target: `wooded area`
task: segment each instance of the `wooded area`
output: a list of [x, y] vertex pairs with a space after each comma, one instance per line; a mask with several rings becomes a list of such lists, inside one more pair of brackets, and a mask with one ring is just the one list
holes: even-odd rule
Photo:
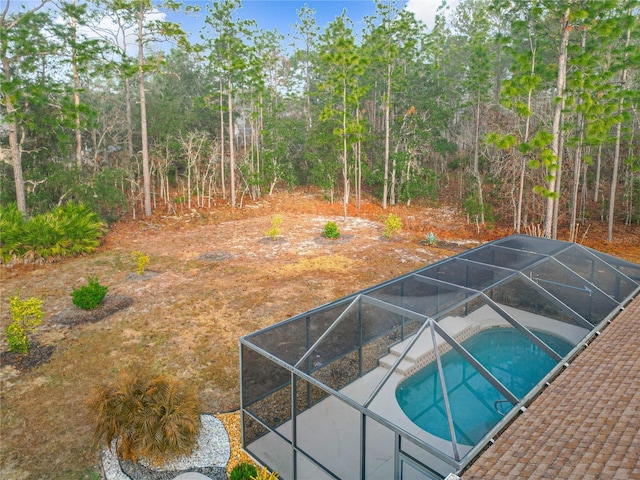
[[608, 222], [608, 239], [612, 240], [614, 223], [640, 224], [640, 2], [636, 0], [463, 0], [453, 12], [443, 4], [430, 30], [396, 0], [376, 0], [376, 14], [366, 20], [364, 31], [356, 31], [347, 11], [326, 26], [317, 25], [313, 9], [302, 8], [289, 39], [276, 31], [262, 31], [255, 21], [239, 19], [240, 0], [222, 0], [204, 4], [199, 14], [204, 20], [199, 42], [193, 43], [178, 23], [168, 22], [158, 12], [182, 8], [171, 0], [159, 5], [147, 0], [44, 1], [15, 9], [8, 0], [0, 18], [2, 69], [2, 149], [0, 207], [14, 202], [26, 217], [70, 201], [85, 202], [111, 223], [127, 212], [148, 217], [159, 204], [173, 212], [180, 203], [191, 209], [210, 207], [222, 198], [235, 207], [279, 189], [308, 184], [323, 189], [329, 201], [342, 198], [345, 216], [348, 202], [358, 206], [364, 192], [378, 198], [384, 208], [400, 203], [455, 197], [472, 222], [511, 222], [514, 231], [556, 238], [559, 227], [569, 229], [571, 241], [579, 238], [579, 226], [592, 219]]

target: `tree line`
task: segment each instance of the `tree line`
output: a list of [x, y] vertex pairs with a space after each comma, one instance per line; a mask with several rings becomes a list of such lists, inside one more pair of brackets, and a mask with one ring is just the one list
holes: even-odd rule
[[[302, 6], [289, 35], [260, 29], [256, 21], [240, 18], [241, 0], [221, 0], [194, 7], [168, 1], [158, 5], [147, 0], [42, 1], [15, 9], [8, 0], [0, 16], [2, 71], [2, 149], [0, 205], [15, 203], [25, 218], [71, 201], [86, 203], [111, 222], [127, 211], [148, 217], [160, 203], [172, 211], [182, 204], [189, 208], [209, 207], [221, 198], [234, 207], [279, 189], [303, 184], [318, 187], [333, 201], [359, 206], [364, 192], [375, 196], [384, 207], [426, 199], [436, 201], [452, 194], [471, 221], [479, 224], [496, 221], [511, 222], [514, 230], [556, 238], [559, 228], [569, 228], [570, 240], [578, 240], [580, 226], [591, 219], [606, 220], [611, 241], [614, 223], [640, 223], [640, 127], [639, 104], [640, 35], [639, 0], [464, 0], [452, 11], [444, 1], [429, 29], [397, 0], [375, 0], [376, 10], [357, 32], [346, 10], [325, 26], [317, 25], [314, 9]], [[197, 41], [164, 15], [169, 9], [202, 18]]]

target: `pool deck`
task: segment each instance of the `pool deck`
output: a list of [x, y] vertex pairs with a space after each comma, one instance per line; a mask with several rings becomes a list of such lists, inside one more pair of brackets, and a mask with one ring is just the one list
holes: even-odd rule
[[590, 345], [530, 405], [487, 450], [483, 452], [461, 476], [465, 480], [499, 478], [556, 479], [640, 479], [640, 297], [636, 297]]

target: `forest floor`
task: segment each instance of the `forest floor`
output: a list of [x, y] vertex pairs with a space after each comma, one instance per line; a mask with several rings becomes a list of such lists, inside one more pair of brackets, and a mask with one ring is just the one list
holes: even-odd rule
[[[150, 219], [124, 221], [112, 227], [98, 253], [45, 265], [0, 267], [0, 326], [3, 332], [9, 321], [8, 297], [19, 291], [22, 299], [35, 296], [44, 300], [45, 318], [36, 339], [40, 345], [56, 347], [47, 363], [22, 370], [5, 362], [0, 369], [0, 479], [57, 479], [98, 478], [98, 456], [91, 442], [92, 424], [85, 402], [95, 384], [113, 380], [121, 369], [136, 365], [161, 373], [171, 374], [198, 389], [206, 413], [233, 411], [239, 407], [238, 338], [307, 310], [511, 233], [508, 227], [477, 228], [455, 209], [444, 206], [395, 206], [384, 211], [376, 203], [365, 201], [358, 211], [352, 204], [344, 221], [341, 203], [328, 203], [319, 193], [299, 190], [246, 203], [239, 210], [225, 206], [190, 210], [183, 205], [170, 215], [159, 208]], [[130, 299], [132, 304], [96, 321], [63, 321], [73, 316], [72, 289], [86, 284], [91, 276], [110, 288], [107, 298]], [[614, 242], [606, 242], [606, 225], [594, 222], [585, 228], [580, 243], [640, 264], [640, 227], [618, 227]], [[392, 211], [404, 222], [402, 232], [391, 239], [383, 237], [384, 217]], [[131, 251], [141, 251], [150, 256], [146, 276], [137, 275]], [[337, 222], [342, 236], [333, 242], [321, 236], [323, 228], [329, 220]], [[276, 240], [265, 236], [274, 214], [282, 214], [281, 234]], [[425, 236], [434, 232], [439, 243], [427, 246]], [[7, 350], [3, 339], [0, 350]]]

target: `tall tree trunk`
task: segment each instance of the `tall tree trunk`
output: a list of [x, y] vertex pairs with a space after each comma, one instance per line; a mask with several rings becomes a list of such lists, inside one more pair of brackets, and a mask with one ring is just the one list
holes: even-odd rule
[[347, 208], [349, 192], [348, 169], [347, 154], [348, 156], [347, 145], [347, 88], [346, 81], [343, 81], [343, 112], [342, 116], [343, 130], [343, 163], [342, 167], [343, 181], [343, 211], [344, 219], [346, 222], [347, 216]]
[[478, 91], [477, 97], [475, 121], [474, 140], [473, 174], [476, 184], [478, 204], [480, 208], [480, 223], [485, 224], [482, 184], [479, 168], [479, 154], [480, 110], [480, 94]]
[[386, 210], [387, 204], [388, 193], [389, 187], [389, 177], [390, 143], [390, 105], [391, 101], [390, 97], [391, 93], [391, 66], [390, 62], [387, 66], [387, 80], [385, 102], [385, 116], [384, 120], [385, 124], [385, 141], [384, 164], [383, 191], [382, 208]]
[[[566, 81], [567, 49], [570, 29], [569, 28], [569, 20], [570, 8], [567, 8], [561, 20], [561, 37], [558, 56], [558, 69], [556, 87], [556, 104], [554, 110], [552, 132], [553, 137], [551, 147], [552, 152], [556, 159], [560, 158], [560, 143], [562, 112], [564, 105], [564, 89]], [[557, 176], [558, 172], [554, 170], [558, 166], [559, 160], [555, 160], [555, 164], [547, 167], [547, 173], [550, 177], [547, 184], [546, 211], [543, 230], [544, 237], [549, 238], [553, 238], [552, 231], [554, 220], [554, 209], [557, 202]]]
[[[80, 82], [77, 61], [77, 20], [74, 13], [71, 18], [73, 42], [72, 51], [72, 71], [74, 86], [73, 94], [74, 100], [74, 113], [75, 135], [75, 149], [76, 163], [78, 167], [82, 167], [82, 138], [80, 126]], [[73, 0], [72, 5], [76, 7], [76, 0]]]
[[[516, 224], [516, 232], [520, 234], [522, 226], [522, 219], [523, 203], [526, 168], [526, 156], [521, 153], [521, 159], [518, 198]], [[531, 110], [533, 89], [529, 85], [527, 93], [527, 115], [525, 121], [525, 128], [523, 140], [523, 143], [528, 143], [529, 139], [531, 124]], [[532, 54], [530, 72], [530, 78], [533, 79], [535, 73], [537, 46], [530, 34], [529, 41]]]
[[580, 172], [581, 172], [582, 156], [582, 144], [584, 133], [584, 119], [582, 115], [579, 115], [578, 126], [580, 130], [580, 137], [574, 153], [574, 173], [571, 208], [570, 233], [569, 241], [574, 242], [576, 241], [576, 233], [577, 211], [579, 200], [579, 189], [581, 177]]
[[[576, 231], [577, 213], [580, 178], [580, 173], [582, 161], [582, 147], [585, 131], [585, 119], [583, 113], [578, 113], [577, 120], [577, 126], [579, 138], [574, 153], [574, 173], [571, 209], [570, 232], [570, 236], [569, 241], [576, 242]], [[586, 48], [587, 30], [583, 28], [581, 40], [581, 53], [584, 54]], [[582, 102], [579, 93], [576, 97], [576, 111], [581, 112], [579, 107]]]
[[128, 158], [130, 159], [134, 156], [133, 141], [133, 123], [132, 119], [131, 98], [131, 90], [129, 77], [125, 75], [124, 79], [125, 91], [126, 113], [127, 143], [127, 150]]
[[222, 197], [226, 199], [226, 192], [225, 169], [225, 145], [224, 122], [224, 107], [222, 89], [222, 77], [220, 77], [219, 82], [219, 96], [220, 118], [220, 151], [221, 173], [221, 185]]
[[152, 212], [151, 203], [151, 184], [149, 158], [147, 130], [146, 105], [144, 79], [144, 57], [143, 30], [144, 8], [144, 2], [140, 0], [140, 8], [138, 16], [138, 58], [139, 90], [140, 102], [141, 124], [142, 163], [143, 165], [143, 188], [145, 215], [147, 217], [151, 216]]
[[[361, 158], [362, 146], [362, 140], [359, 134], [356, 146], [356, 166], [355, 168], [356, 172], [355, 176], [356, 200], [356, 208], [360, 210], [361, 204], [361, 199], [362, 177], [362, 162]], [[358, 127], [360, 124], [360, 108], [357, 108], [356, 115]]]
[[229, 75], [228, 82], [228, 90], [227, 94], [228, 106], [228, 114], [229, 156], [230, 161], [229, 165], [230, 177], [230, 196], [231, 206], [235, 207], [236, 203], [235, 166], [235, 156], [233, 114], [233, 104], [232, 91], [231, 78]]
[[[559, 213], [559, 207], [560, 203], [559, 201], [561, 194], [563, 170], [564, 150], [564, 144], [565, 138], [562, 132], [562, 127], [564, 120], [562, 116], [561, 121], [559, 144], [559, 149], [557, 165], [557, 175], [555, 189], [556, 194], [554, 199], [553, 208], [552, 238], [557, 238], [557, 233]], [[562, 102], [564, 112], [564, 98]]]
[[[18, 124], [15, 116], [17, 112], [10, 95], [4, 94], [2, 96], [7, 117], [9, 118], [8, 133], [12, 166], [13, 169], [17, 208], [22, 213], [23, 217], [27, 216], [26, 198], [21, 155], [21, 146], [18, 137]], [[12, 70], [8, 53], [8, 43], [7, 36], [3, 34], [0, 38], [0, 43], [2, 50], [3, 79], [8, 85], [12, 79]], [[5, 27], [4, 22], [4, 17], [10, 5], [7, 2], [3, 16], [3, 27]]]
[[[21, 147], [18, 138], [18, 125], [15, 119], [16, 110], [9, 95], [4, 96], [4, 104], [8, 115], [11, 119], [9, 123], [9, 140], [13, 171], [14, 175], [14, 181], [16, 196], [17, 208], [22, 213], [23, 217], [27, 216], [26, 198], [21, 155]], [[5, 79], [7, 77], [5, 69]]]
[[596, 176], [594, 188], [594, 192], [593, 201], [596, 202], [598, 201], [599, 189], [600, 180], [601, 172], [602, 147], [602, 142], [598, 147], [598, 152], [596, 162]]
[[[608, 228], [607, 239], [610, 243], [613, 239], [613, 227], [615, 211], [616, 190], [618, 179], [618, 174], [620, 159], [620, 151], [622, 128], [622, 119], [616, 124], [616, 139], [613, 163], [613, 168], [609, 201]], [[623, 63], [625, 67], [622, 72], [621, 79], [621, 90], [625, 90], [625, 84], [627, 80], [628, 71], [626, 65], [627, 65], [628, 53], [627, 54], [631, 36], [631, 28], [628, 28], [626, 33], [625, 50]], [[623, 109], [623, 96], [621, 91], [618, 103], [618, 116], [621, 117]], [[632, 13], [629, 10], [629, 15]]]

